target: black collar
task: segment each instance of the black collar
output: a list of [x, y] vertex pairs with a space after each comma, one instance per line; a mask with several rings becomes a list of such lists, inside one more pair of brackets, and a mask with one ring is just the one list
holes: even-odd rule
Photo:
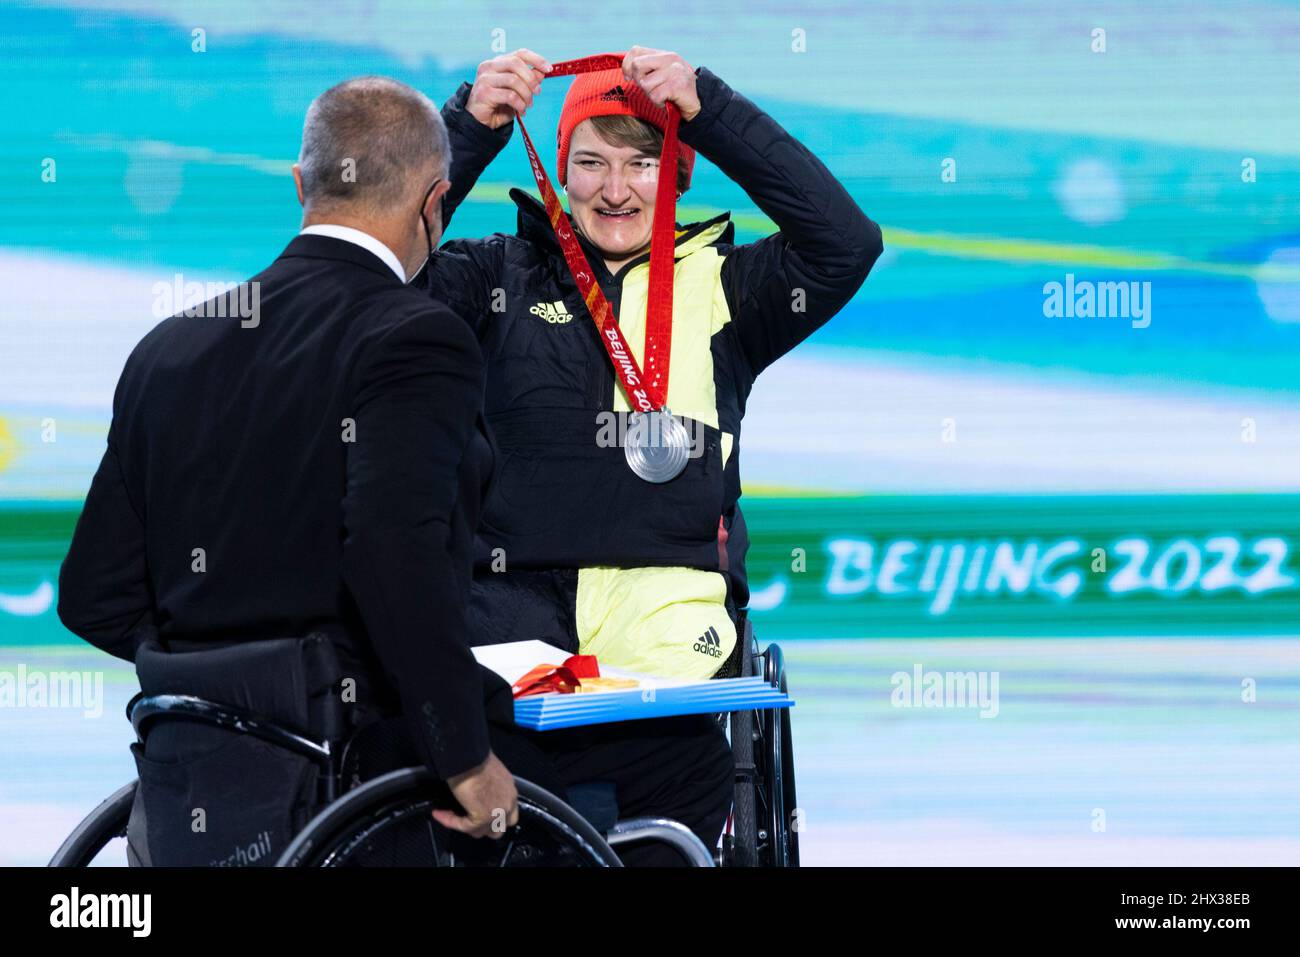
[[[529, 193], [517, 188], [510, 188], [509, 195], [518, 207], [517, 234], [520, 238], [548, 249], [554, 255], [562, 258], [563, 254], [542, 202]], [[716, 242], [727, 244], [734, 243], [735, 224], [730, 221], [730, 213], [725, 212], [708, 220], [688, 225], [675, 242], [679, 246], [714, 224], [726, 221], [726, 226]], [[574, 233], [589, 262], [601, 275], [610, 276], [602, 257], [592, 244], [578, 233], [575, 228]], [[649, 261], [649, 254], [645, 253], [625, 264], [609, 278], [620, 283], [628, 271], [636, 266]], [[572, 217], [566, 213], [566, 217], [572, 222]]]

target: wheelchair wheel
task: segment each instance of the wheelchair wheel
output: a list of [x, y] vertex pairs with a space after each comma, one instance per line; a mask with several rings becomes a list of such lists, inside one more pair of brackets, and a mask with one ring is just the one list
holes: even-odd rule
[[756, 805], [756, 778], [754, 727], [755, 711], [738, 711], [730, 714], [730, 740], [736, 771], [732, 817], [732, 832], [724, 849], [724, 863], [729, 866], [744, 867], [758, 867], [758, 809]]
[[778, 867], [798, 867], [798, 834], [795, 814], [797, 807], [795, 792], [790, 718], [788, 709], [762, 711], [760, 755], [760, 773], [764, 829], [760, 833], [760, 861], [763, 866]]
[[[748, 710], [732, 712], [729, 717], [729, 738], [735, 765], [735, 782], [730, 835], [724, 837], [722, 862], [725, 866], [754, 867], [760, 864], [758, 850], [761, 812], [758, 803], [758, 763], [756, 759], [756, 727], [762, 713]], [[738, 653], [738, 672], [741, 677], [752, 677], [760, 672], [761, 660], [751, 624], [746, 617], [741, 630]]]
[[114, 839], [125, 838], [138, 781], [133, 781], [120, 788], [107, 798], [78, 825], [65, 840], [50, 860], [48, 867], [89, 867], [94, 860]]
[[[737, 763], [737, 784], [733, 818], [735, 838], [728, 862], [736, 866], [795, 867], [799, 865], [797, 809], [790, 714], [788, 709], [767, 709], [732, 714], [733, 748]], [[757, 673], [783, 692], [788, 692], [782, 651], [773, 643], [760, 655], [755, 652], [751, 673]], [[742, 771], [742, 756], [747, 769]]]
[[[786, 817], [786, 866], [799, 868], [799, 832], [803, 825], [796, 798], [791, 718], [789, 709], [781, 709], [781, 784], [783, 792]], [[786, 689], [782, 680], [782, 690]]]
[[[767, 838], [760, 832], [760, 860], [763, 865], [775, 867], [794, 867], [799, 865], [797, 824], [794, 817], [797, 807], [794, 779], [793, 747], [790, 714], [788, 708], [761, 711], [759, 746], [756, 750], [762, 765], [759, 772]], [[763, 653], [763, 674], [771, 684], [786, 694], [788, 690], [783, 655], [779, 646], [772, 643]]]
[[474, 839], [441, 827], [431, 818], [432, 809], [450, 806], [450, 793], [424, 768], [407, 768], [380, 776], [351, 791], [319, 813], [291, 843], [276, 866], [301, 867], [482, 866], [500, 867], [537, 866], [623, 866], [616, 853], [588, 822], [555, 795], [527, 781], [515, 778], [519, 799], [519, 823], [499, 839]]

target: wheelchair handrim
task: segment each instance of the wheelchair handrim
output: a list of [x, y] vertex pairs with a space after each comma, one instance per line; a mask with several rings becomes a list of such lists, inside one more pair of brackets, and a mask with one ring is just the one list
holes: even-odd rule
[[[295, 837], [277, 863], [281, 867], [337, 866], [353, 849], [379, 828], [431, 806], [429, 796], [419, 792], [434, 781], [429, 772], [421, 768], [409, 768], [388, 773], [362, 785], [323, 810]], [[622, 866], [621, 860], [590, 823], [556, 796], [529, 782], [516, 778], [521, 821], [526, 817], [531, 825], [538, 825], [570, 842], [589, 866]], [[362, 816], [376, 818], [354, 834], [347, 833]], [[344, 838], [347, 843], [340, 848], [339, 839]]]

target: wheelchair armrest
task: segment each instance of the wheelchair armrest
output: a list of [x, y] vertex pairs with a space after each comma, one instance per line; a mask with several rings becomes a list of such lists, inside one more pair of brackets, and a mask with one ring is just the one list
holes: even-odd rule
[[324, 767], [330, 763], [332, 749], [330, 741], [316, 741], [246, 711], [188, 695], [161, 694], [148, 696], [140, 694], [131, 699], [128, 715], [139, 739], [143, 741], [151, 725], [160, 720], [189, 720], [243, 734], [249, 734], [271, 744], [312, 759]]

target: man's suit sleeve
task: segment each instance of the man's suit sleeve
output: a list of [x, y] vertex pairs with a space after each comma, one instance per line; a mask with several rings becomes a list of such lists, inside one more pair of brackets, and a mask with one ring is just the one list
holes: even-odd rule
[[397, 689], [417, 746], [431, 769], [445, 779], [481, 764], [489, 750], [481, 680], [467, 641], [465, 584], [470, 574], [471, 555], [451, 553], [451, 530], [459, 503], [459, 470], [473, 431], [482, 393], [482, 367], [478, 347], [462, 320], [447, 311], [417, 301], [399, 306], [411, 312], [369, 345], [361, 357], [352, 412], [356, 434], [347, 451], [343, 574], [386, 672]]
[[702, 66], [696, 70], [701, 112], [680, 126], [680, 138], [738, 183], [780, 230], [755, 243], [734, 247], [724, 261], [721, 277], [742, 352], [754, 377], [832, 318], [855, 294], [883, 249], [880, 227], [866, 216], [825, 165], [771, 117]]
[[154, 597], [147, 566], [144, 523], [128, 491], [119, 454], [120, 397], [123, 389], [119, 385], [105, 453], [91, 484], [68, 551], [60, 570], [57, 615], [67, 628], [91, 644], [115, 656], [134, 662], [137, 647], [146, 630], [154, 625]]

